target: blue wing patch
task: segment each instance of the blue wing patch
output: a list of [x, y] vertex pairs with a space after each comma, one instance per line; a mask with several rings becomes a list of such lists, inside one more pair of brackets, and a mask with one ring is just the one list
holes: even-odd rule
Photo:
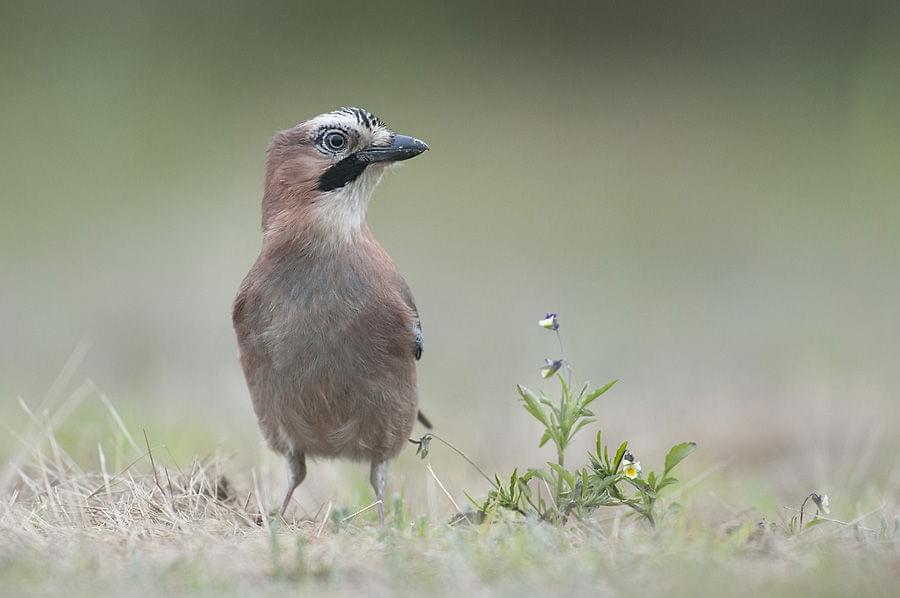
[[415, 358], [416, 360], [420, 360], [422, 356], [424, 349], [424, 335], [420, 323], [417, 321], [415, 324], [415, 344], [416, 344], [414, 352]]

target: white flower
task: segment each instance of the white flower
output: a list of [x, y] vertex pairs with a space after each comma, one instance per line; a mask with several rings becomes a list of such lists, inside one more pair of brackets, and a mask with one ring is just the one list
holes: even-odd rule
[[538, 322], [539, 326], [549, 330], [556, 330], [559, 328], [558, 315], [555, 313], [550, 312], [545, 315], [545, 317]]
[[563, 365], [563, 360], [555, 360], [545, 359], [544, 365], [540, 368], [540, 373], [543, 378], [549, 378], [555, 374]]
[[623, 462], [623, 472], [626, 477], [630, 479], [635, 479], [641, 473], [641, 468], [640, 461], [628, 462]]
[[827, 494], [820, 494], [813, 493], [811, 497], [813, 501], [821, 512], [827, 515], [830, 513], [830, 500]]

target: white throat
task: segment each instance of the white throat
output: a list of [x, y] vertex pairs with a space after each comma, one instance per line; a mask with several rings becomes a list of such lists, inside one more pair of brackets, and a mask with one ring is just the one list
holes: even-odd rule
[[320, 223], [324, 223], [323, 229], [336, 244], [348, 243], [360, 232], [365, 221], [366, 211], [375, 189], [383, 176], [385, 168], [379, 164], [368, 166], [359, 177], [343, 187], [330, 191], [321, 194], [316, 204], [317, 219]]

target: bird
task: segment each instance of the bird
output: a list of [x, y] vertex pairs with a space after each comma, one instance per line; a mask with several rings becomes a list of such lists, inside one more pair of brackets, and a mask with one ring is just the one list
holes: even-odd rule
[[239, 347], [241, 364], [259, 426], [270, 449], [286, 458], [289, 484], [279, 513], [284, 517], [294, 492], [307, 476], [306, 458], [342, 458], [370, 463], [370, 477], [382, 525], [386, 521], [384, 503], [388, 464], [406, 443], [417, 419], [429, 429], [431, 424], [418, 408], [416, 362], [423, 356], [424, 340], [419, 313], [410, 287], [365, 222], [367, 207], [387, 167], [419, 155], [430, 148], [423, 140], [393, 132], [380, 119], [361, 107], [344, 107], [318, 116], [276, 133], [268, 144], [262, 206], [262, 245], [260, 254], [242, 282], [232, 305], [232, 320]]

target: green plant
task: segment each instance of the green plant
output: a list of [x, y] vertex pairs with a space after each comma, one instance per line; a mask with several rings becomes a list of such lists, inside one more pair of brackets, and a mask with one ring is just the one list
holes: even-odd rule
[[[557, 314], [549, 313], [538, 324], [556, 333], [561, 356], [556, 360], [546, 359], [540, 370], [543, 378], [556, 377], [560, 386], [560, 398], [555, 402], [542, 392], [535, 392], [522, 385], [516, 386], [524, 409], [544, 427], [538, 446], [553, 442], [557, 461], [547, 463], [546, 467], [526, 469], [523, 474], [516, 468], [507, 481], [496, 475], [492, 479], [477, 468], [494, 487], [482, 501], [471, 500], [488, 519], [501, 510], [512, 511], [524, 516], [561, 524], [571, 516], [582, 518], [601, 507], [629, 507], [653, 525], [657, 524], [657, 501], [662, 490], [679, 481], [671, 475], [674, 468], [696, 449], [696, 443], [684, 442], [674, 445], [667, 454], [661, 474], [652, 471], [643, 477], [640, 463], [628, 449], [628, 441], [622, 442], [611, 458], [601, 432], [597, 432], [594, 452], [589, 452], [587, 465], [572, 470], [566, 463], [567, 452], [575, 435], [597, 419], [589, 407], [616, 384], [617, 379], [591, 391], [589, 383], [585, 383], [574, 393], [571, 384], [571, 368], [564, 356]], [[419, 453], [426, 456], [431, 438], [439, 439], [478, 468], [466, 455], [442, 439], [430, 434], [413, 443], [419, 444]], [[566, 370], [567, 378], [559, 372], [562, 368]]]

